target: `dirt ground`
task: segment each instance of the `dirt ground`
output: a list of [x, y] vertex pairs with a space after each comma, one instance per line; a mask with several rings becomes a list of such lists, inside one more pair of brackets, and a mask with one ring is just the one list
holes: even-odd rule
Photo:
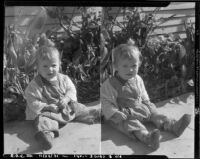
[[[188, 93], [175, 98], [171, 99], [157, 103], [158, 111], [163, 113], [171, 117], [179, 118], [185, 113], [192, 114], [192, 121], [189, 126], [179, 138], [175, 138], [171, 133], [161, 131], [162, 138], [161, 139], [160, 148], [155, 151], [153, 151], [140, 142], [136, 140], [131, 140], [127, 137], [111, 128], [105, 123], [101, 125], [101, 124], [88, 125], [83, 123], [73, 122], [68, 124], [64, 127], [60, 129], [60, 137], [55, 139], [53, 148], [48, 151], [41, 151], [36, 142], [34, 138], [34, 130], [30, 122], [26, 121], [20, 122], [14, 122], [8, 123], [4, 125], [4, 154], [70, 154], [109, 154], [132, 155], [165, 155], [170, 158], [194, 158], [194, 93]], [[90, 107], [100, 107], [100, 102], [95, 102], [88, 105]], [[153, 129], [153, 125], [147, 125], [147, 129]]]

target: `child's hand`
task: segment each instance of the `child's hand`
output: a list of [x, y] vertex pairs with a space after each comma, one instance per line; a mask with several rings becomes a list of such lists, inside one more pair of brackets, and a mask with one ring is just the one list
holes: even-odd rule
[[137, 113], [135, 115], [136, 119], [140, 120], [138, 121], [143, 121], [145, 118], [145, 116], [141, 115], [143, 114]]
[[112, 121], [116, 123], [119, 123], [127, 119], [127, 117], [123, 112], [117, 111], [111, 118]]
[[60, 109], [63, 109], [67, 107], [69, 102], [70, 102], [71, 99], [69, 97], [65, 97], [63, 98], [59, 101], [58, 105]]
[[132, 117], [140, 121], [143, 121], [145, 118], [146, 117], [141, 114], [134, 111], [135, 112], [131, 111]]
[[59, 112], [59, 110], [58, 106], [54, 104], [51, 104], [43, 108], [43, 111], [47, 111], [57, 113]]

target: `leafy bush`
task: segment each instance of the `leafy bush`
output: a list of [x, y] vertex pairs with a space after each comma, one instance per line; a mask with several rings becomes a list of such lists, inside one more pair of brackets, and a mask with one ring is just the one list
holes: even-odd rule
[[[64, 13], [63, 7], [56, 7], [50, 10], [46, 7], [48, 15], [52, 18], [56, 18], [60, 21], [60, 25], [67, 34], [67, 36], [59, 37], [59, 35], [52, 32], [48, 30], [48, 38], [55, 42], [57, 47], [62, 54], [62, 72], [69, 75], [77, 86], [78, 100], [83, 103], [88, 103], [99, 99], [99, 86], [100, 88], [99, 81], [100, 53], [99, 54], [100, 41], [99, 37], [101, 21], [101, 15], [96, 14], [96, 11], [94, 11], [90, 8], [82, 7], [74, 8], [77, 9], [80, 11], [82, 18], [81, 24], [74, 22], [72, 18], [67, 17]], [[76, 31], [72, 30], [73, 27], [77, 27], [80, 29]], [[73, 11], [72, 16], [73, 16]]]
[[12, 25], [5, 28], [6, 29], [4, 45], [4, 52], [3, 56], [4, 56], [3, 79], [3, 88], [4, 102], [3, 100], [4, 108], [4, 117], [5, 121], [7, 121], [17, 119], [24, 119], [25, 115], [24, 114], [26, 103], [24, 95], [24, 91], [30, 81], [33, 77], [35, 73], [33, 67], [32, 69], [33, 63], [33, 58], [36, 51], [35, 44], [35, 39], [30, 39], [23, 35], [19, 32], [18, 28], [13, 25]]
[[160, 36], [149, 39], [146, 46], [142, 51], [143, 57], [143, 62], [141, 68], [139, 72], [146, 82], [145, 83], [149, 93], [150, 97], [154, 100], [161, 100], [181, 94], [187, 92], [186, 88], [187, 86], [186, 81], [189, 81], [192, 77], [188, 71], [190, 70], [191, 63], [188, 63], [187, 59], [189, 59], [184, 46], [184, 40], [180, 39], [180, 37], [175, 37], [172, 35], [167, 35], [163, 36]]
[[[110, 7], [105, 8], [105, 20], [103, 26], [105, 26], [101, 33], [101, 39], [105, 44], [101, 46], [101, 53], [102, 57], [101, 62], [101, 83], [113, 73], [111, 65], [111, 53], [113, 48], [118, 45], [126, 42], [130, 38], [132, 38], [141, 51], [143, 57], [143, 61], [141, 66], [139, 70], [139, 74], [141, 75], [144, 80], [147, 91], [152, 101], [155, 102], [175, 96], [188, 91], [188, 81], [194, 77], [192, 73], [194, 68], [194, 28], [185, 23], [187, 38], [182, 40], [178, 35], [168, 34], [160, 36], [151, 36], [151, 34], [156, 28], [158, 26], [168, 20], [175, 15], [164, 19], [156, 19], [154, 13], [158, 11], [161, 8], [157, 8], [150, 14], [144, 14], [140, 8], [119, 8], [118, 13], [114, 19], [110, 13]], [[123, 13], [124, 22], [120, 23], [116, 20], [116, 18], [120, 12]], [[120, 27], [120, 31], [115, 31], [113, 28], [116, 26]]]

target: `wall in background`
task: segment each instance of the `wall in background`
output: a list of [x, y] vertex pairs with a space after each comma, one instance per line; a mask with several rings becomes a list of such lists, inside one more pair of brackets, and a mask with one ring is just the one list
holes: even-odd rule
[[[152, 34], [153, 35], [160, 35], [168, 33], [176, 33], [180, 35], [180, 36], [184, 38], [185, 37], [185, 33], [184, 22], [195, 24], [195, 3], [193, 2], [172, 2], [169, 6], [165, 7], [162, 7], [156, 14], [156, 18], [165, 18], [174, 15], [170, 20], [160, 25]], [[33, 18], [43, 11], [42, 7], [38, 6], [30, 6], [32, 7], [24, 6], [18, 6], [16, 7], [5, 7], [5, 26], [9, 25], [14, 23], [18, 25], [20, 29], [25, 30], [29, 24], [30, 24]], [[64, 12], [69, 18], [73, 18], [74, 21], [80, 23], [81, 21], [81, 12], [76, 8], [78, 7], [64, 7]], [[57, 31], [62, 32], [64, 31], [60, 28], [58, 20], [54, 19], [48, 17], [44, 27], [43, 31], [54, 28]], [[145, 13], [150, 13], [156, 8], [154, 7], [144, 7], [142, 8]], [[112, 7], [111, 14], [115, 17], [117, 14], [120, 7]], [[117, 19], [120, 23], [123, 19], [122, 18], [123, 13], [119, 13]], [[75, 30], [79, 29], [78, 27], [74, 27], [73, 30]], [[119, 29], [116, 26], [115, 30]], [[100, 10], [100, 7], [98, 7], [98, 10]]]

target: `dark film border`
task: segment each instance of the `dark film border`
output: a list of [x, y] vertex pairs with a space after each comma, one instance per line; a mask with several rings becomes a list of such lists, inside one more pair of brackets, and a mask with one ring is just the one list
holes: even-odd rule
[[194, 157], [196, 158], [200, 158], [200, 151], [199, 146], [200, 142], [199, 133], [199, 126], [200, 122], [199, 115], [200, 111], [199, 113], [200, 99], [199, 101], [200, 94], [199, 90], [200, 84], [200, 72], [199, 74], [200, 68], [200, 56], [199, 58], [200, 52], [200, 47], [199, 49], [200, 43], [200, 2], [196, 2], [195, 9], [195, 17], [196, 15], [195, 24], [195, 51], [196, 49], [195, 56], [195, 137], [195, 146]]
[[[8, 6], [61, 6], [65, 5], [74, 6], [103, 6], [101, 7], [108, 6], [126, 6], [155, 7], [159, 6], [162, 7], [166, 7], [171, 1], [172, 0], [161, 1], [157, 0], [151, 1], [127, 1], [116, 1], [112, 0], [108, 1], [96, 1], [96, 2], [91, 0], [83, 1], [74, 0], [72, 1], [60, 1], [62, 0], [56, 1], [41, 1], [37, 0], [33, 1], [28, 1], [24, 0], [16, 1], [4, 0], [4, 10], [2, 10], [2, 14], [4, 19], [5, 9], [5, 7]], [[199, 112], [200, 114], [199, 109], [200, 104], [199, 95], [200, 97], [199, 88], [200, 83], [199, 81], [200, 75], [199, 77], [200, 65], [200, 47], [199, 49], [200, 41], [200, 37], [199, 39], [200, 33], [200, 2], [197, 0], [193, 0], [189, 2], [194, 2], [196, 3], [195, 12], [195, 17], [196, 15], [195, 22], [195, 69], [195, 132], [195, 148], [194, 157], [199, 159], [200, 155], [200, 151], [199, 146], [200, 142], [199, 135]], [[131, 155], [56, 155], [53, 157], [64, 158], [85, 158], [89, 158], [92, 156], [98, 158], [125, 158], [133, 158], [133, 156]], [[165, 156], [150, 156], [142, 155], [140, 156], [134, 155], [134, 158], [168, 158]], [[18, 157], [14, 155], [14, 156], [7, 154], [8, 155], [3, 155], [3, 158], [22, 158], [29, 157], [28, 155], [22, 155], [18, 154]], [[48, 158], [48, 155], [40, 156], [42, 155], [30, 155], [30, 157], [38, 158]], [[187, 2], [187, 0], [176, 0], [176, 1], [172, 1], [174, 2]], [[2, 136], [3, 140], [1, 141], [4, 141], [3, 134]], [[2, 127], [3, 129], [3, 125], [2, 123]], [[4, 22], [3, 25], [4, 27]]]

